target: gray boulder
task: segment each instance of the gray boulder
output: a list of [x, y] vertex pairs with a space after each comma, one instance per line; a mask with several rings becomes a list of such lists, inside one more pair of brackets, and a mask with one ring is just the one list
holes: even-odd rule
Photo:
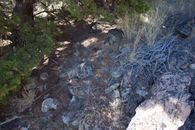
[[128, 130], [176, 130], [183, 125], [186, 120], [190, 114], [192, 107], [192, 106], [189, 100], [188, 86], [190, 85], [191, 79], [191, 75], [183, 74], [179, 74], [165, 73], [160, 79], [157, 83], [155, 88], [153, 90], [153, 95], [150, 99], [146, 100], [140, 105], [136, 108], [136, 113], [134, 117], [132, 119], [127, 129]]

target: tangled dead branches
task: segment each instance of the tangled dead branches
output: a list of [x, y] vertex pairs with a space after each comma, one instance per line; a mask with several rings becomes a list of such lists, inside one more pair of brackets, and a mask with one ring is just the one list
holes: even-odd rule
[[187, 40], [181, 39], [175, 36], [171, 36], [171, 37], [166, 38], [159, 41], [152, 46], [148, 47], [149, 46], [144, 46], [139, 49], [137, 55], [136, 54], [136, 59], [133, 63], [127, 64], [125, 66], [126, 68], [130, 68], [131, 72], [127, 74], [130, 78], [129, 82], [126, 84], [131, 83], [131, 85], [141, 86], [141, 87], [145, 86], [148, 87], [152, 85], [159, 76], [166, 72], [175, 71], [179, 71], [181, 72], [186, 70], [186, 69], [192, 61], [195, 56], [192, 53], [192, 45], [193, 43]]

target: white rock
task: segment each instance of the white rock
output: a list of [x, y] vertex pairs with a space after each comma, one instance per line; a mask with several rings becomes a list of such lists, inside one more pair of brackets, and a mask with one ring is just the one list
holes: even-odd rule
[[[165, 106], [168, 108], [166, 108], [158, 101], [153, 100], [149, 99], [151, 100], [147, 100], [139, 106], [136, 110], [136, 114], [132, 119], [127, 129], [128, 130], [176, 130], [183, 125], [185, 121], [189, 115], [191, 111], [191, 106], [186, 103], [181, 103], [177, 102], [174, 107], [169, 106], [171, 107]], [[179, 110], [177, 107], [178, 104]], [[167, 112], [170, 111], [171, 111], [171, 113]]]
[[74, 96], [73, 95], [70, 101], [70, 103], [74, 103], [76, 101], [76, 97]]
[[58, 105], [58, 101], [56, 99], [50, 98], [45, 99], [42, 103], [41, 110], [41, 111], [45, 113], [46, 112], [47, 112], [52, 109], [55, 109], [56, 110]]
[[112, 85], [104, 91], [106, 92], [104, 93], [108, 93], [107, 94], [118, 88], [120, 85], [119, 83], [116, 83]]
[[182, 126], [190, 114], [192, 108], [191, 104], [189, 100], [190, 95], [188, 92], [188, 87], [190, 84], [191, 80], [191, 76], [187, 74], [178, 74], [166, 73], [160, 78], [152, 92], [153, 96], [149, 99], [144, 101], [142, 104], [137, 107], [135, 116], [132, 119], [127, 129], [128, 130], [178, 130], [178, 128]]

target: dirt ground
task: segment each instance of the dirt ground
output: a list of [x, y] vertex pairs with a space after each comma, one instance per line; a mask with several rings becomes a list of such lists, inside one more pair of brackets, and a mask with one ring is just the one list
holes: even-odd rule
[[[96, 52], [103, 47], [106, 37], [106, 33], [102, 33], [103, 30], [99, 30], [98, 32], [94, 32], [90, 26], [85, 22], [79, 22], [73, 26], [67, 25], [59, 26], [63, 34], [57, 37], [57, 41], [54, 49], [51, 55], [44, 60], [37, 68], [33, 70], [32, 76], [28, 81], [24, 81], [21, 90], [17, 92], [12, 94], [8, 105], [0, 107], [0, 122], [2, 122], [0, 126], [0, 130], [24, 130], [21, 128], [28, 128], [28, 124], [30, 124], [30, 129], [35, 130], [46, 129], [57, 130], [64, 129], [64, 125], [61, 118], [60, 114], [62, 114], [64, 110], [70, 101], [72, 96], [67, 87], [65, 87], [64, 83], [61, 78], [60, 72], [60, 68], [63, 67], [63, 70], [69, 70], [73, 66]], [[53, 97], [59, 101], [61, 105], [57, 111], [53, 111], [53, 116], [51, 121], [47, 122], [47, 124], [44, 123], [44, 119], [45, 115], [41, 111], [41, 105], [43, 101], [47, 96]], [[39, 76], [43, 73], [49, 74], [46, 81], [41, 80]], [[106, 25], [105, 28], [103, 27], [104, 31], [107, 31], [112, 26]], [[90, 45], [83, 46], [79, 44], [79, 43], [83, 42]], [[99, 83], [95, 84], [104, 86], [106, 84]]]

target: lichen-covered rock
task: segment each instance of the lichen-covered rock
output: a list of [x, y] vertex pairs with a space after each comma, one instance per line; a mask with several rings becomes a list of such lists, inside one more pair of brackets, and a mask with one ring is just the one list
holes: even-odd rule
[[192, 108], [191, 104], [189, 100], [188, 86], [190, 85], [191, 79], [191, 75], [185, 74], [184, 73], [180, 74], [166, 73], [159, 79], [155, 87], [156, 88], [151, 91], [153, 92], [153, 96], [149, 99], [144, 101], [136, 110], [136, 114], [132, 119], [127, 129], [128, 130], [176, 130], [184, 124], [190, 113]]

